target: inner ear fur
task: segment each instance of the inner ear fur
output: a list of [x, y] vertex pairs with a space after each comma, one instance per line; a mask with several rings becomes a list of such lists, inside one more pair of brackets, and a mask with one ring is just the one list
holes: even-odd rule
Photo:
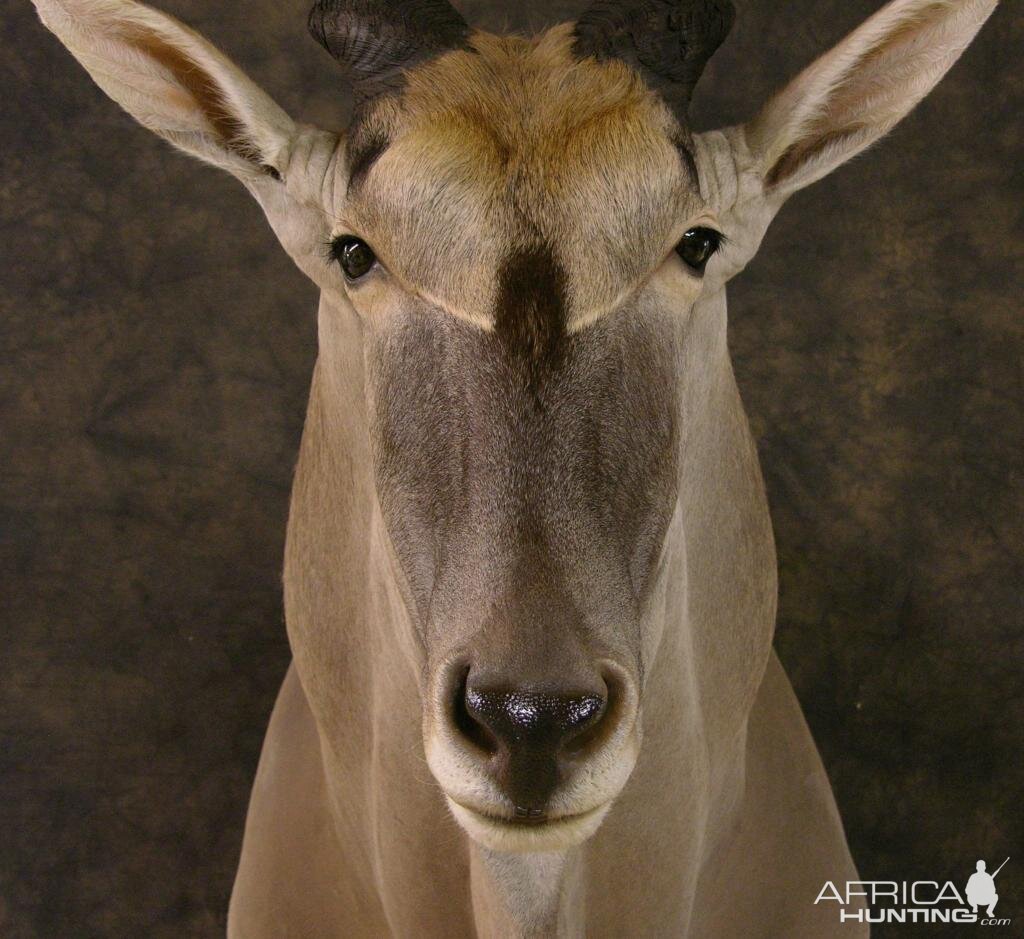
[[813, 182], [879, 139], [904, 117], [934, 86], [959, 57], [996, 6], [998, 0], [893, 0], [797, 77], [767, 105], [746, 130], [748, 146], [759, 161], [766, 188], [785, 194]]
[[174, 19], [133, 0], [34, 0], [42, 22], [62, 41], [103, 90], [139, 122], [182, 149], [243, 177], [264, 173], [276, 177], [296, 127], [289, 117], [235, 65], [203, 38]]
[[229, 152], [275, 177], [280, 177], [276, 168], [264, 162], [264, 155], [240, 116], [231, 107], [225, 97], [224, 90], [218, 83], [181, 49], [167, 41], [157, 33], [143, 28], [135, 28], [125, 33], [125, 40], [141, 54], [150, 57], [170, 72], [185, 93], [191, 96], [195, 105], [203, 114], [218, 142]]

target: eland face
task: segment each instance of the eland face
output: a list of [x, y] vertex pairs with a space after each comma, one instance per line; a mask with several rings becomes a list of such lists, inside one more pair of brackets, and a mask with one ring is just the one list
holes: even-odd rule
[[361, 107], [349, 140], [349, 176], [331, 235], [331, 251], [344, 272], [346, 294], [364, 326], [369, 420], [377, 495], [413, 623], [425, 647], [424, 732], [428, 761], [460, 823], [488, 845], [538, 848], [569, 843], [593, 831], [632, 769], [640, 743], [643, 676], [657, 643], [647, 615], [677, 501], [683, 352], [691, 311], [720, 236], [714, 212], [701, 196], [692, 139], [666, 105], [624, 63], [581, 56], [579, 35], [561, 26], [532, 41], [475, 34], [457, 48], [407, 71], [399, 91]]

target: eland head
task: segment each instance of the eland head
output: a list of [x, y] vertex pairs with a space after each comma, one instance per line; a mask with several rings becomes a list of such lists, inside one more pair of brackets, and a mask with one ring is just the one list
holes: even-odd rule
[[[476, 32], [446, 0], [319, 0], [309, 18], [312, 34], [335, 60], [356, 101], [351, 125], [341, 134], [297, 124], [206, 41], [169, 18], [130, 0], [34, 0], [43, 18], [108, 93], [144, 124], [183, 149], [236, 175], [259, 200], [285, 248], [321, 290], [319, 360], [293, 505], [287, 576], [288, 626], [299, 675], [326, 749], [337, 749], [362, 712], [390, 706], [375, 690], [391, 670], [410, 675], [427, 763], [453, 815], [476, 842], [496, 851], [548, 851], [579, 845], [595, 832], [631, 776], [650, 721], [697, 779], [715, 781], [717, 755], [742, 736], [768, 660], [775, 604], [774, 556], [759, 471], [728, 361], [724, 286], [750, 260], [784, 199], [876, 141], [919, 101], [958, 57], [995, 5], [993, 0], [894, 0], [778, 94], [746, 125], [697, 134], [686, 113], [705, 63], [727, 36], [734, 14], [729, 0], [598, 0], [577, 19], [531, 38]], [[652, 717], [651, 687], [660, 671], [663, 691]]]

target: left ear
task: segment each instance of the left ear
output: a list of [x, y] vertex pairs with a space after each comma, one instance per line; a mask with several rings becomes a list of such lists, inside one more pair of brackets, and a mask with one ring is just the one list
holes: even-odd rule
[[756, 119], [745, 127], [746, 143], [767, 196], [780, 200], [822, 177], [882, 137], [928, 93], [963, 52], [996, 6], [998, 0], [892, 0], [830, 51], [817, 60], [768, 103]]
[[209, 42], [174, 19], [133, 0], [34, 0], [42, 22], [62, 41], [104, 91], [143, 125], [192, 155], [227, 170], [245, 182], [282, 173], [297, 127], [275, 102]]

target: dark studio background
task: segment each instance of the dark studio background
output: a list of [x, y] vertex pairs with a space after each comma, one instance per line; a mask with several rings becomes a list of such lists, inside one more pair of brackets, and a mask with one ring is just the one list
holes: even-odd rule
[[[22, 0], [2, 0], [0, 369], [0, 935], [6, 939], [221, 935], [251, 781], [270, 709], [289, 657], [282, 620], [280, 574], [288, 494], [315, 347], [316, 290], [292, 266], [243, 188], [228, 177], [170, 151], [104, 97]], [[1024, 203], [1024, 12], [1005, 2], [943, 83], [882, 145], [791, 201], [775, 222], [758, 257], [730, 289], [731, 340], [739, 380], [760, 446], [779, 546], [781, 600], [777, 643], [823, 753], [862, 877], [953, 880], [962, 887], [979, 857], [994, 865], [1024, 848], [1024, 639], [1022, 207]], [[748, 117], [767, 94], [880, 5], [880, 0], [745, 0], [731, 39], [712, 63], [697, 97], [695, 124], [703, 129]], [[346, 94], [331, 61], [305, 33], [306, 2], [159, 0], [230, 54], [296, 118], [338, 125]], [[583, 2], [459, 3], [476, 25], [520, 27], [571, 18]], [[1015, 920], [1001, 935], [1024, 935], [1024, 854], [1016, 854], [999, 877], [1001, 915]], [[953, 927], [929, 927], [928, 935], [962, 935]], [[919, 935], [908, 925], [875, 935]]]

